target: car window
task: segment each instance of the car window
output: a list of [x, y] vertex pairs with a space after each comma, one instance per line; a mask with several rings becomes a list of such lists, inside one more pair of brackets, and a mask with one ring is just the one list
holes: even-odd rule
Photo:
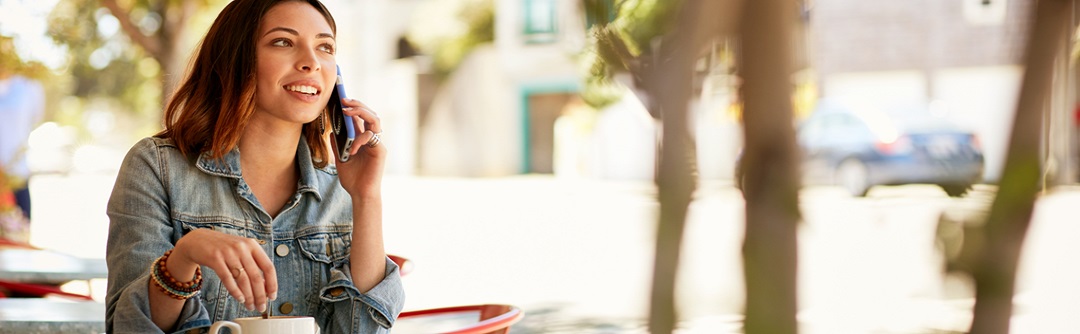
[[797, 134], [798, 141], [802, 146], [812, 145], [819, 140], [824, 134], [823, 116], [815, 115], [819, 117], [812, 117], [806, 120], [798, 129]]

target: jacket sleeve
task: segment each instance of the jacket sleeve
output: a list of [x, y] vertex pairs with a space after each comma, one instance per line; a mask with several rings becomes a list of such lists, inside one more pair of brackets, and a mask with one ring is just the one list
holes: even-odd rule
[[[108, 268], [108, 284], [106, 300], [106, 331], [110, 333], [158, 333], [162, 332], [153, 322], [150, 316], [149, 295], [152, 291], [149, 284], [150, 264], [172, 247], [182, 234], [182, 230], [173, 224], [169, 214], [170, 202], [168, 194], [167, 166], [162, 164], [163, 159], [161, 150], [154, 138], [146, 138], [137, 143], [128, 153], [121, 166], [107, 206], [107, 214], [110, 220], [106, 259]], [[209, 316], [199, 297], [187, 300], [178, 319], [176, 331], [210, 325]], [[168, 154], [180, 154], [176, 151]]]
[[405, 297], [397, 264], [386, 257], [386, 270], [382, 281], [366, 292], [359, 291], [352, 282], [350, 266], [347, 261], [331, 269], [331, 277], [329, 283], [320, 290], [320, 299], [332, 313], [323, 331], [329, 333], [387, 333], [402, 310]]

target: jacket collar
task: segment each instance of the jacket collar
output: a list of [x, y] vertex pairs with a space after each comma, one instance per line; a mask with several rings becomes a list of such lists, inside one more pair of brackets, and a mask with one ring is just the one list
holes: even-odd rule
[[[208, 174], [237, 179], [241, 179], [242, 175], [240, 163], [240, 150], [235, 146], [220, 159], [211, 159], [209, 151], [201, 153], [198, 158], [196, 164], [197, 168]], [[305, 140], [301, 138], [297, 147], [296, 156], [299, 171], [298, 192], [313, 192], [320, 201], [321, 199], [318, 180], [309, 148]]]

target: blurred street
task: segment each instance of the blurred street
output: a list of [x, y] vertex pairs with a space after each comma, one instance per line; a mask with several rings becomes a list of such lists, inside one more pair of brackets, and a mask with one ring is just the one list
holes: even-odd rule
[[[645, 333], [656, 210], [655, 189], [650, 182], [565, 179], [543, 176], [467, 179], [390, 176], [385, 182], [385, 233], [388, 252], [411, 259], [416, 267], [406, 278], [407, 310], [479, 303], [509, 303], [525, 309], [527, 318], [514, 327], [513, 333]], [[800, 233], [800, 321], [803, 333], [946, 333], [964, 330], [970, 320], [971, 292], [959, 278], [942, 279], [940, 257], [933, 244], [937, 218], [943, 210], [966, 210], [991, 201], [993, 188], [981, 185], [965, 199], [948, 198], [940, 188], [925, 186], [874, 188], [868, 198], [852, 198], [838, 188], [807, 188], [802, 194], [804, 223]], [[739, 333], [738, 316], [742, 303], [742, 276], [739, 253], [743, 220], [741, 194], [725, 182], [703, 182], [692, 205], [686, 235], [679, 299], [682, 320], [680, 333]], [[1024, 255], [1013, 333], [1063, 333], [1080, 331], [1072, 316], [1080, 311], [1080, 271], [1071, 256], [1080, 252], [1080, 228], [1070, 218], [1072, 206], [1080, 202], [1080, 191], [1054, 191], [1039, 201]], [[104, 258], [108, 222], [104, 210], [115, 175], [105, 174], [40, 175], [33, 179], [34, 217], [32, 244], [90, 258]], [[105, 282], [94, 282], [93, 295], [103, 301]], [[404, 320], [398, 333], [409, 333]]]

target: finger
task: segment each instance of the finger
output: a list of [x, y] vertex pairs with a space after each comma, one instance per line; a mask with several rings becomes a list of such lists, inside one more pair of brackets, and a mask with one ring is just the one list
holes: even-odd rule
[[353, 107], [344, 114], [352, 116], [359, 116], [367, 125], [365, 129], [374, 131], [378, 133], [382, 132], [380, 118], [374, 110], [357, 100], [351, 99], [347, 99], [345, 104], [352, 106]]
[[266, 295], [269, 300], [276, 300], [278, 285], [276, 274], [276, 269], [272, 261], [260, 247], [257, 252], [253, 252], [253, 258], [258, 267], [261, 271], [265, 280], [265, 291]]
[[369, 127], [368, 127], [370, 131], [373, 131], [377, 133], [382, 133], [381, 120], [381, 118], [377, 116], [374, 112], [369, 109], [369, 110], [366, 111], [371, 114], [373, 116], [372, 120], [368, 121]]
[[361, 117], [364, 118], [368, 126], [367, 129], [368, 129], [377, 133], [382, 133], [381, 122], [381, 118], [371, 109], [365, 106], [362, 110], [360, 114]]
[[343, 110], [344, 114], [348, 116], [353, 116], [358, 115], [363, 112], [363, 110], [367, 108], [365, 105], [354, 99], [344, 99], [342, 102]]
[[253, 296], [250, 275], [242, 263], [233, 267], [239, 270], [238, 274], [234, 277], [243, 296], [244, 306], [250, 311], [255, 310], [255, 299]]
[[[375, 132], [371, 131], [364, 132], [357, 132], [361, 135], [356, 139], [355, 144], [351, 147], [350, 152], [351, 155], [356, 155], [360, 148], [364, 146], [374, 136]], [[356, 116], [352, 116], [357, 124], [358, 126], [362, 126], [360, 118]]]
[[238, 302], [242, 304], [246, 302], [244, 295], [227, 264], [223, 261], [218, 261], [208, 266], [216, 273], [216, 274], [231, 296]]
[[355, 129], [357, 134], [362, 134], [368, 131], [369, 124], [364, 119], [356, 115], [350, 116], [353, 121]]
[[371, 113], [364, 111], [368, 108], [357, 100], [351, 99], [344, 99], [342, 105], [347, 107], [343, 109], [343, 114], [347, 116], [353, 117], [353, 122], [357, 133], [360, 134], [366, 132], [369, 127], [368, 122], [371, 118], [370, 116], [364, 116]]
[[355, 115], [360, 112], [360, 110], [369, 108], [363, 103], [356, 99], [347, 98], [342, 100], [342, 105], [348, 115]]
[[252, 257], [253, 254], [248, 254], [248, 256], [242, 256], [241, 259], [245, 269], [246, 277], [250, 284], [249, 288], [252, 296], [251, 301], [249, 305], [249, 309], [257, 310], [260, 312], [265, 312], [267, 301], [267, 296], [266, 292], [264, 274], [260, 267]]

